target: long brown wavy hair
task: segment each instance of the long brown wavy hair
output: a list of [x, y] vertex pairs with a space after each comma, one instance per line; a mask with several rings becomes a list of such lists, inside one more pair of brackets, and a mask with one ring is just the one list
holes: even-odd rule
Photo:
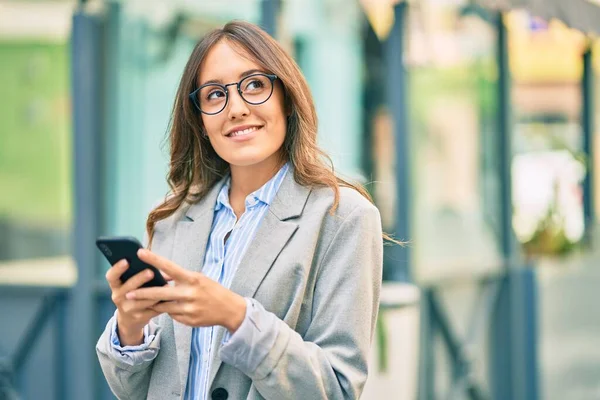
[[[172, 112], [169, 137], [170, 147], [170, 168], [167, 178], [171, 190], [165, 201], [149, 214], [146, 225], [147, 233], [151, 244], [155, 223], [170, 216], [185, 203], [197, 203], [229, 169], [228, 163], [218, 156], [206, 136], [202, 133], [204, 128], [199, 113], [190, 99], [188, 94], [196, 89], [200, 66], [210, 49], [221, 40], [226, 40], [246, 51], [251, 58], [266, 71], [277, 75], [284, 88], [286, 107], [290, 112], [287, 122], [287, 131], [282, 150], [285, 157], [292, 165], [296, 182], [308, 187], [325, 186], [333, 189], [335, 196], [331, 214], [339, 205], [339, 186], [351, 187], [372, 202], [370, 195], [362, 186], [348, 182], [335, 175], [331, 159], [317, 146], [317, 116], [313, 100], [307, 83], [297, 64], [272, 37], [255, 25], [241, 21], [231, 21], [222, 28], [213, 30], [201, 39], [195, 47], [187, 63], [178, 88]], [[396, 241], [384, 234], [385, 239]]]

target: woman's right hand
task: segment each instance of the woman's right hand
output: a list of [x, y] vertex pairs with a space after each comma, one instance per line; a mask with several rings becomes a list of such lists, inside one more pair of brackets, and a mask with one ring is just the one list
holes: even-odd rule
[[151, 308], [158, 302], [151, 300], [129, 300], [124, 296], [129, 292], [136, 289], [153, 278], [154, 274], [150, 269], [146, 269], [138, 273], [129, 279], [124, 283], [121, 282], [120, 277], [126, 271], [129, 266], [126, 260], [121, 260], [110, 268], [106, 274], [106, 278], [111, 289], [112, 293], [111, 299], [117, 308], [117, 332], [122, 346], [133, 345], [139, 345], [143, 343], [144, 337], [143, 329], [153, 317], [160, 314]]

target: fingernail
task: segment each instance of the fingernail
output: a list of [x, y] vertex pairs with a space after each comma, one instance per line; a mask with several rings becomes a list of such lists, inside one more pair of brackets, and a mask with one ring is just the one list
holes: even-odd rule
[[133, 299], [135, 299], [135, 294], [134, 292], [130, 292], [126, 294], [126, 298], [130, 300]]
[[147, 270], [146, 275], [149, 279], [151, 277], [153, 276], [153, 272], [151, 270]]
[[137, 256], [142, 256], [146, 255], [146, 250], [144, 249], [139, 249], [137, 253], [139, 255]]

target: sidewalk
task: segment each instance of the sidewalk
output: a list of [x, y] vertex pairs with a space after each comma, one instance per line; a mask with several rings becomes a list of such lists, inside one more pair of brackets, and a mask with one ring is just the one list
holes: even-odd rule
[[559, 262], [543, 262], [539, 265], [540, 337], [540, 384], [542, 392], [541, 398], [548, 400], [587, 400], [600, 399], [600, 251], [595, 254], [577, 257]]

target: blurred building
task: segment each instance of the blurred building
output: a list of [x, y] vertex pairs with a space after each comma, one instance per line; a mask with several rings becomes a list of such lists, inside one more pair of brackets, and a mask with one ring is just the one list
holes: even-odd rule
[[[107, 386], [101, 381], [93, 354], [76, 355], [61, 340], [74, 316], [87, 317], [78, 338], [84, 347], [93, 347], [94, 336], [112, 310], [102, 278], [108, 266], [90, 246], [76, 246], [85, 235], [143, 235], [147, 213], [167, 192], [168, 149], [165, 142], [176, 86], [191, 50], [200, 36], [234, 18], [263, 24], [295, 58], [307, 78], [317, 105], [321, 145], [330, 153], [339, 173], [364, 183], [375, 197], [386, 231], [396, 233], [399, 220], [407, 219], [409, 248], [386, 256], [386, 279], [418, 284], [425, 293], [438, 293], [448, 306], [448, 318], [461, 336], [469, 336], [470, 311], [487, 302], [477, 295], [487, 278], [506, 275], [507, 258], [504, 234], [508, 227], [518, 240], [518, 266], [553, 265], [540, 275], [540, 302], [558, 314], [543, 314], [541, 325], [543, 399], [571, 398], [572, 393], [597, 393], [591, 383], [599, 375], [557, 382], [564, 371], [557, 363], [579, 368], [583, 361], [549, 353], [568, 324], [583, 354], [591, 339], [581, 333], [587, 319], [567, 320], [571, 310], [557, 307], [561, 294], [555, 277], [572, 262], [559, 257], [585, 254], [584, 266], [598, 259], [587, 243], [590, 224], [584, 205], [585, 178], [600, 167], [600, 78], [600, 43], [554, 20], [545, 20], [523, 11], [508, 11], [498, 25], [497, 12], [480, 8], [478, 0], [414, 0], [394, 16], [393, 2], [377, 1], [308, 0], [148, 1], [0, 0], [0, 201], [0, 319], [0, 389], [12, 378], [24, 398], [71, 398], [82, 387], [95, 387], [95, 398], [110, 398]], [[467, 375], [490, 385], [495, 366], [462, 359], [453, 364], [453, 353], [434, 363], [422, 354], [421, 361], [438, 379], [431, 392], [440, 396], [451, 388], [456, 366], [474, 368]], [[489, 333], [504, 321], [499, 316], [484, 340], [466, 348], [474, 360], [499, 359], [488, 342], [507, 344]], [[395, 329], [386, 340], [410, 341], [402, 351], [416, 351], [415, 335]], [[78, 151], [75, 118], [90, 132], [85, 154]], [[591, 112], [595, 120], [593, 149], [586, 148], [584, 116]], [[594, 213], [600, 216], [600, 174], [593, 182]], [[403, 384], [417, 386], [415, 366], [408, 361], [397, 368], [411, 368]], [[399, 122], [394, 93], [405, 95], [405, 119]], [[510, 119], [504, 111], [501, 93], [504, 87], [509, 89]], [[507, 69], [502, 69], [502, 29], [506, 29]], [[63, 374], [74, 370], [82, 373], [81, 384], [69, 382]], [[584, 358], [590, 370], [600, 367], [600, 354]], [[584, 72], [583, 54], [593, 55], [593, 71]], [[511, 147], [506, 153], [499, 146], [505, 133], [510, 131]], [[85, 300], [74, 311], [68, 297]], [[402, 68], [391, 72], [392, 60], [397, 55]], [[569, 282], [582, 283], [585, 275], [572, 275]], [[504, 166], [512, 173], [512, 181], [502, 175]], [[88, 199], [77, 185], [91, 188]], [[435, 351], [444, 347], [441, 339], [435, 338]], [[398, 146], [399, 131], [408, 145]], [[405, 182], [397, 175], [405, 170], [409, 174]], [[582, 309], [597, 298], [584, 298]], [[84, 92], [86, 104], [76, 102]], [[574, 283], [569, 293], [580, 291]]]

